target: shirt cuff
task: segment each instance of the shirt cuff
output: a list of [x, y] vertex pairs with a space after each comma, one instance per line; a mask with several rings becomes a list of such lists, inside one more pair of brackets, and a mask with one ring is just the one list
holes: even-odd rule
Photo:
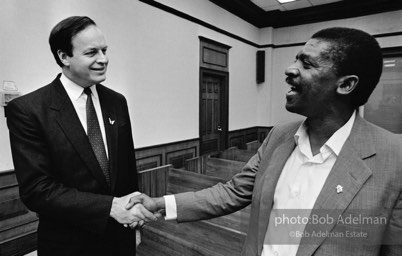
[[165, 220], [176, 220], [177, 218], [177, 208], [176, 201], [174, 195], [166, 195], [164, 196], [163, 196], [165, 200], [165, 211], [166, 213]]

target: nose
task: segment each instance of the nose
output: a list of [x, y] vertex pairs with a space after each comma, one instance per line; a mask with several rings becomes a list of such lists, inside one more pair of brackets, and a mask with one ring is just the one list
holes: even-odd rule
[[289, 66], [289, 67], [285, 69], [285, 75], [288, 76], [298, 76], [299, 74], [299, 70], [295, 65], [295, 63], [293, 63], [293, 64]]
[[97, 61], [99, 63], [107, 64], [108, 62], [108, 58], [106, 54], [107, 53], [105, 53], [101, 51], [99, 51]]

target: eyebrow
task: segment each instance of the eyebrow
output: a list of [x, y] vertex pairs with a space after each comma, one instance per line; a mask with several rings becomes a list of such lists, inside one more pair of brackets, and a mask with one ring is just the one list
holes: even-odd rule
[[86, 49], [84, 49], [84, 52], [92, 51], [96, 50], [96, 51], [100, 49], [103, 49], [101, 50], [109, 48], [107, 47], [109, 46], [96, 47], [92, 46]]

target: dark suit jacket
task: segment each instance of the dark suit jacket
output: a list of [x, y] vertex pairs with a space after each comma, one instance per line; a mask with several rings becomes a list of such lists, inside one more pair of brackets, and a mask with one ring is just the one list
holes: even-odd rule
[[[109, 188], [84, 130], [73, 106], [58, 76], [52, 83], [10, 102], [7, 108], [7, 117], [14, 165], [19, 185], [21, 198], [28, 208], [39, 214], [38, 241], [38, 255], [135, 255], [135, 232], [125, 228], [109, 216], [113, 197], [126, 195], [138, 189], [135, 155], [130, 120], [126, 100], [122, 95], [99, 84], [97, 86], [105, 127], [110, 165], [111, 187]], [[109, 120], [114, 121], [113, 125]]]
[[[311, 235], [301, 239], [297, 255], [301, 256], [313, 255], [326, 256], [363, 255], [402, 255], [402, 141], [399, 137], [371, 124], [357, 116], [350, 135], [343, 147], [316, 201], [311, 214], [321, 217], [327, 215], [334, 218], [334, 222], [324, 221], [322, 225], [316, 225], [312, 222], [307, 224], [305, 230]], [[295, 147], [294, 135], [301, 123], [291, 123], [274, 127], [255, 156], [248, 162], [242, 172], [234, 177], [227, 184], [219, 184], [209, 189], [175, 195], [177, 204], [178, 221], [191, 221], [209, 218], [233, 212], [251, 203], [251, 215], [249, 221], [249, 228], [243, 250], [242, 255], [247, 256], [261, 255], [273, 202], [276, 185], [285, 164]], [[385, 225], [367, 225], [365, 221], [358, 220], [356, 224], [350, 225], [341, 223], [337, 217], [341, 216], [345, 223], [347, 217], [358, 218], [360, 213], [363, 217], [374, 217], [379, 216], [387, 218]], [[357, 232], [362, 231], [368, 234], [368, 239], [354, 239], [346, 235], [346, 229]], [[343, 232], [344, 237], [326, 237], [312, 236], [313, 232], [325, 234], [331, 232]], [[344, 187], [342, 193], [337, 193], [337, 185]]]

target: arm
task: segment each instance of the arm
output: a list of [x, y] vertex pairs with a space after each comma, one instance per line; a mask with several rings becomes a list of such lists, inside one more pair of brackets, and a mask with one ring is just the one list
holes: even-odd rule
[[[212, 187], [200, 191], [175, 194], [174, 197], [177, 204], [177, 219], [179, 222], [192, 221], [216, 217], [234, 212], [246, 206], [251, 202], [256, 174], [258, 170], [262, 155], [267, 145], [268, 137], [262, 145], [255, 156], [252, 157], [240, 173], [234, 176], [231, 180], [224, 184], [220, 183]], [[128, 208], [137, 203], [142, 203], [148, 209], [152, 211], [159, 211], [165, 209], [165, 202], [167, 213], [169, 206], [163, 197], [157, 198], [150, 198], [142, 194], [140, 197], [131, 198]]]
[[255, 179], [261, 158], [261, 149], [257, 154], [253, 156], [245, 166], [241, 172], [232, 177], [233, 178], [224, 184], [219, 183], [209, 188], [194, 192], [189, 192], [177, 194], [174, 196], [177, 204], [177, 218], [178, 222], [194, 221], [216, 217], [232, 213], [245, 207], [251, 203]]

